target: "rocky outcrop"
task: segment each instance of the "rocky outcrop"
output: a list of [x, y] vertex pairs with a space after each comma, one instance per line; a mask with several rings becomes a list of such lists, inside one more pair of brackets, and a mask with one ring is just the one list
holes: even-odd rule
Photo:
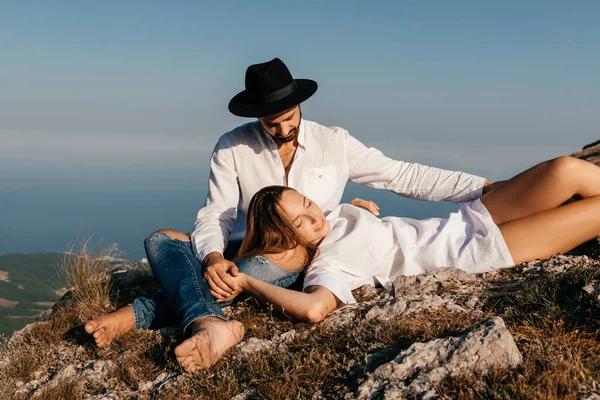
[[493, 368], [515, 367], [522, 361], [522, 357], [511, 335], [501, 318], [497, 317], [483, 321], [461, 336], [435, 340], [425, 343], [416, 343], [398, 354], [395, 359], [377, 368], [359, 388], [357, 395], [357, 399], [390, 399], [415, 398], [424, 399], [437, 397], [434, 387], [444, 378], [472, 373], [484, 374]]
[[582, 150], [576, 152], [571, 155], [585, 160], [600, 166], [600, 139], [583, 147]]
[[[368, 321], [376, 319], [387, 320], [407, 316], [429, 310], [438, 310], [443, 309], [455, 313], [462, 313], [466, 312], [479, 313], [482, 305], [479, 297], [488, 280], [496, 274], [495, 272], [477, 275], [469, 274], [459, 269], [451, 267], [445, 267], [423, 276], [400, 276], [393, 283], [393, 293], [388, 293], [383, 289], [365, 285], [357, 290], [357, 298], [361, 300], [360, 306], [355, 308], [346, 308], [331, 315], [324, 321], [325, 325], [334, 329], [342, 329], [352, 325], [357, 317]], [[368, 310], [364, 316], [362, 310]]]

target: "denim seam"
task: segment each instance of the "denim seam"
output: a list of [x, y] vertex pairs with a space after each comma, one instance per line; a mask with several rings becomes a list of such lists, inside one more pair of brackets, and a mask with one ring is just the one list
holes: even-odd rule
[[136, 308], [132, 305], [134, 304], [129, 304], [127, 305], [131, 308], [134, 315], [134, 330], [139, 329], [140, 324], [137, 312], [136, 313]]
[[[223, 319], [214, 309], [206, 300], [201, 290], [200, 289], [198, 281], [198, 277], [195, 270], [186, 253], [182, 248], [187, 242], [182, 241], [178, 241], [178, 248], [181, 254], [186, 261], [188, 267], [192, 273], [194, 278], [194, 284], [196, 291], [199, 296], [203, 301], [207, 309], [214, 313], [209, 316], [215, 316], [219, 317]], [[183, 332], [185, 332], [187, 328], [192, 321], [189, 321], [183, 328]]]

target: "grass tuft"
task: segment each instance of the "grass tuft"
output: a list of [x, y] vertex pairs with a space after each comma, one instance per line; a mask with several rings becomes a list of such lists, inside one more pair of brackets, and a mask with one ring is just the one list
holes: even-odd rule
[[83, 389], [77, 381], [73, 379], [69, 379], [58, 382], [57, 384], [43, 387], [40, 391], [36, 392], [35, 400], [56, 400], [60, 399], [71, 400], [79, 400], [83, 399], [84, 395]]
[[[457, 398], [466, 399], [494, 398], [501, 399], [580, 399], [582, 388], [595, 388], [600, 374], [600, 307], [597, 301], [582, 292], [582, 288], [592, 280], [600, 278], [600, 270], [596, 264], [574, 268], [560, 273], [541, 271], [524, 275], [523, 279], [517, 280], [502, 278], [491, 287], [486, 302], [487, 308], [503, 317], [523, 356], [523, 364], [514, 370], [495, 370], [485, 376], [470, 375], [448, 378], [437, 387], [439, 397], [447, 399]], [[515, 272], [508, 272], [511, 277]]]
[[111, 258], [115, 258], [119, 254], [116, 244], [109, 244], [96, 252], [89, 239], [79, 245], [78, 252], [73, 245], [70, 250], [60, 258], [56, 267], [58, 273], [72, 289], [72, 296], [73, 308], [79, 316], [79, 321], [83, 323], [100, 315], [114, 310], [110, 297], [111, 292], [110, 277]]

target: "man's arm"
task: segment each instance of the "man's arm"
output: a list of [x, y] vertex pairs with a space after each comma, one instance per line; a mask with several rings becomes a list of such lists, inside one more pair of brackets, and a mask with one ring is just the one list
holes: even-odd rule
[[390, 190], [400, 195], [421, 200], [434, 201], [444, 200], [458, 202], [462, 202], [472, 200], [481, 196], [485, 182], [484, 178], [462, 172], [445, 170], [414, 163], [405, 162], [391, 159], [375, 148], [369, 148], [347, 133], [346, 138], [346, 155], [348, 164], [350, 181], [379, 189]]
[[231, 146], [227, 145], [223, 136], [217, 144], [211, 157], [208, 191], [205, 206], [199, 210], [191, 238], [197, 258], [202, 262], [207, 255], [212, 252], [217, 252], [222, 254], [225, 248], [236, 217], [239, 198], [239, 191], [235, 161], [232, 152]]
[[232, 152], [232, 146], [222, 136], [215, 148], [211, 157], [209, 183], [208, 192], [205, 205], [198, 213], [191, 239], [195, 254], [199, 261], [203, 263], [204, 269], [204, 276], [210, 288], [222, 296], [227, 297], [236, 289], [236, 285], [229, 279], [228, 273], [237, 274], [237, 268], [234, 263], [224, 259], [222, 255], [225, 248], [236, 217], [239, 198], [239, 191], [235, 161]]

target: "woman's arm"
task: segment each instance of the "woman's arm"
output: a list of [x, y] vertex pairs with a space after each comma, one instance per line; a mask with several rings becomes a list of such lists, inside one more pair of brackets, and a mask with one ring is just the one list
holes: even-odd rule
[[321, 321], [332, 311], [336, 309], [338, 301], [334, 294], [326, 288], [321, 286], [312, 286], [307, 289], [307, 293], [300, 292], [279, 287], [254, 278], [241, 272], [238, 277], [233, 278], [245, 292], [262, 302], [272, 304], [276, 310], [284, 314], [294, 320], [316, 323]]

